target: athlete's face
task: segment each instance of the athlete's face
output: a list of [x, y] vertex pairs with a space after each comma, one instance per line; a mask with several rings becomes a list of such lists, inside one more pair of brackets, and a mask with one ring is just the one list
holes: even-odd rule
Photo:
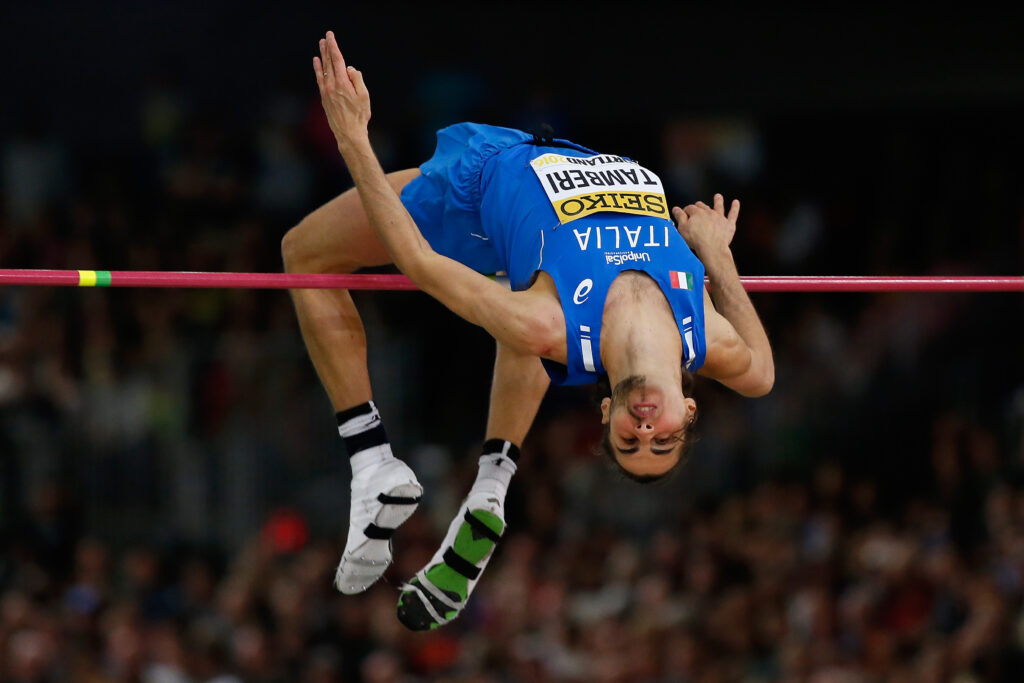
[[682, 448], [682, 441], [686, 427], [695, 416], [696, 404], [692, 398], [685, 397], [678, 383], [664, 383], [641, 376], [632, 376], [618, 383], [613, 391], [613, 396], [602, 400], [602, 424], [609, 424], [609, 437], [614, 457], [623, 468], [637, 476], [663, 475], [678, 462]]

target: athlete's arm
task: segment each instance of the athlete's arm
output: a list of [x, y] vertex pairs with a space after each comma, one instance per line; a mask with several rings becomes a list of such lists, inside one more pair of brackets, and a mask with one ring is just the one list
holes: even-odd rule
[[750, 369], [752, 364], [752, 355], [750, 349], [737, 332], [733, 325], [715, 309], [707, 289], [704, 289], [704, 300], [705, 337], [707, 341], [705, 360], [698, 373], [716, 380], [744, 395], [751, 396], [763, 395], [757, 392], [754, 387], [746, 386], [747, 380], [742, 379]]
[[723, 196], [716, 194], [713, 209], [700, 202], [682, 209], [675, 207], [673, 212], [679, 231], [703, 263], [710, 282], [705, 294], [705, 330], [708, 346], [702, 373], [719, 381], [742, 395], [754, 397], [768, 394], [774, 383], [774, 365], [771, 347], [764, 328], [739, 278], [729, 245], [735, 232], [740, 203], [734, 200], [729, 213], [725, 213]]
[[436, 253], [421, 234], [396, 193], [389, 184], [369, 141], [368, 130], [370, 107], [369, 95], [361, 73], [345, 63], [333, 33], [320, 41], [320, 57], [314, 57], [314, 67], [323, 107], [371, 224], [386, 247], [395, 264], [417, 285], [461, 317], [484, 328], [496, 339], [518, 352], [541, 356], [550, 355], [564, 324], [557, 302], [533, 291], [514, 292], [458, 262]]

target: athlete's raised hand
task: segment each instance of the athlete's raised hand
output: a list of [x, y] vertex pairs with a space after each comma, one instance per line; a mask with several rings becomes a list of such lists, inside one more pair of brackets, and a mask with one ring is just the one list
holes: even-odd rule
[[313, 57], [313, 64], [322, 104], [331, 128], [340, 147], [349, 143], [360, 136], [367, 137], [367, 127], [371, 114], [369, 95], [361, 73], [352, 66], [347, 66], [342, 55], [333, 32], [328, 30], [325, 37], [319, 41], [320, 57]]
[[735, 233], [740, 204], [738, 200], [733, 200], [726, 214], [724, 198], [721, 194], [714, 194], [713, 208], [700, 201], [683, 208], [673, 207], [672, 212], [678, 230], [689, 246], [697, 252], [710, 248], [728, 247]]

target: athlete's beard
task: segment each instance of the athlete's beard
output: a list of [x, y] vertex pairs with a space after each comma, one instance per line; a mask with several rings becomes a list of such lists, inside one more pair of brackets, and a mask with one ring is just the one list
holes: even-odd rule
[[610, 408], [613, 409], [618, 405], [626, 402], [633, 391], [645, 389], [646, 383], [646, 377], [643, 375], [632, 375], [625, 378], [616, 384], [612, 391], [611, 404]]

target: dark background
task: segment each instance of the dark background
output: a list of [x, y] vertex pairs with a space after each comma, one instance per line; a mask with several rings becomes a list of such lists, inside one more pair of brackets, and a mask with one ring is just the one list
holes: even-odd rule
[[[476, 674], [515, 680], [804, 678], [834, 669], [880, 681], [923, 670], [1010, 681], [1021, 651], [1024, 517], [1024, 336], [1021, 294], [753, 294], [776, 354], [777, 382], [771, 396], [751, 401], [699, 382], [700, 440], [680, 478], [654, 490], [623, 481], [590, 454], [598, 432], [589, 388], [552, 390], [542, 407], [508, 501], [512, 536], [473, 598], [480, 607], [427, 641], [390, 630], [394, 586], [428, 559], [474, 474], [473, 452], [483, 435], [493, 346], [488, 337], [419, 293], [361, 293], [376, 395], [398, 455], [409, 458], [427, 489], [424, 507], [398, 538], [395, 575], [361, 599], [332, 596], [329, 577], [344, 542], [349, 477], [329, 406], [306, 357], [285, 292], [0, 289], [0, 596], [0, 680], [47, 680], [86, 672], [120, 681], [166, 666], [189, 681], [230, 673], [246, 680], [395, 680], [389, 674], [473, 680]], [[465, 119], [530, 129], [541, 124], [599, 151], [627, 155], [660, 172], [672, 203], [738, 196], [744, 205], [733, 249], [742, 275], [1008, 275], [1024, 273], [1024, 22], [1019, 14], [974, 7], [907, 10], [618, 6], [527, 7], [208, 2], [37, 3], [0, 7], [1, 267], [280, 271], [280, 237], [306, 213], [351, 185], [317, 102], [311, 59], [322, 32], [334, 29], [347, 60], [364, 72], [373, 102], [372, 138], [386, 171], [417, 165], [431, 153], [436, 128]], [[285, 586], [300, 585], [306, 611], [289, 611]], [[557, 651], [531, 655], [535, 637], [559, 644]]]

